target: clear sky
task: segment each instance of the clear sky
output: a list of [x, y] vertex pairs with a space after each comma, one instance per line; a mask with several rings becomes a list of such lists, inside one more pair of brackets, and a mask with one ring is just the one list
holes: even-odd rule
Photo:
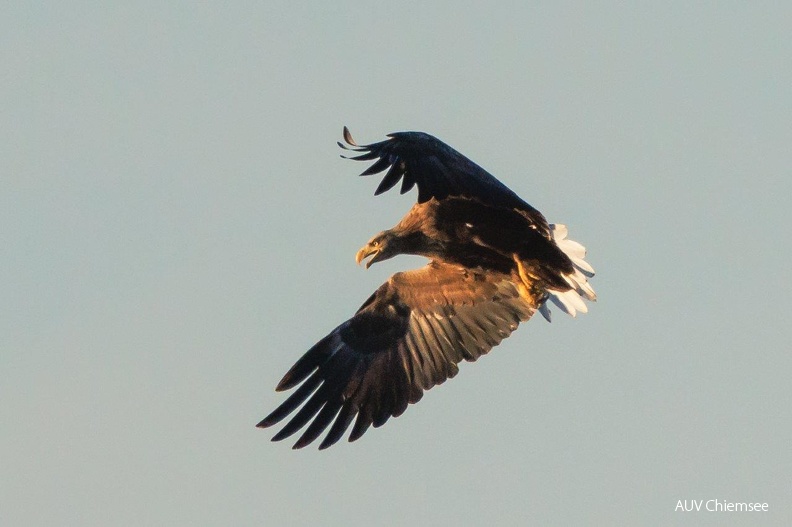
[[[792, 118], [792, 9], [771, 2], [634, 4], [413, 2], [226, 2], [213, 5], [155, 1], [116, 6], [90, 2], [8, 3], [0, 7], [0, 255], [0, 524], [5, 525], [648, 525], [792, 525], [792, 368], [790, 310]], [[393, 225], [412, 205], [416, 194], [372, 196], [379, 180], [356, 177], [364, 166], [337, 157], [343, 124], [363, 143], [395, 130], [423, 130], [438, 136], [483, 166], [589, 248], [599, 300], [585, 316], [530, 321], [488, 355], [361, 440], [320, 452], [314, 446], [295, 452], [254, 425], [284, 399], [273, 387], [296, 358], [354, 311], [392, 272], [421, 265], [421, 259], [401, 257], [366, 270], [355, 266], [354, 254], [372, 235]], [[675, 513], [679, 499], [769, 503], [767, 513]]]

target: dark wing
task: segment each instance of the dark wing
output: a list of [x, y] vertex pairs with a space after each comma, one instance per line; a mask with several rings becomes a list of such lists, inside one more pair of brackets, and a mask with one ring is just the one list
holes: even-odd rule
[[346, 126], [343, 133], [346, 144], [338, 143], [340, 147], [361, 153], [350, 159], [368, 161], [377, 160], [360, 175], [370, 175], [388, 171], [374, 194], [378, 195], [391, 189], [401, 180], [401, 194], [418, 185], [418, 202], [422, 203], [434, 198], [441, 200], [449, 196], [461, 196], [475, 198], [483, 203], [494, 206], [519, 209], [536, 224], [539, 231], [549, 237], [549, 227], [543, 215], [485, 170], [437, 138], [422, 132], [399, 132], [388, 134], [389, 139], [368, 145], [357, 145]]
[[391, 417], [401, 415], [409, 405], [421, 399], [424, 391], [456, 375], [460, 360], [473, 361], [496, 345], [532, 315], [535, 308], [523, 299], [508, 275], [476, 271], [444, 263], [431, 262], [423, 268], [394, 275], [376, 291], [352, 318], [339, 326], [304, 354], [286, 374], [275, 389], [279, 392], [302, 384], [293, 394], [257, 426], [268, 427], [281, 421], [299, 407], [304, 405], [272, 439], [277, 441], [290, 436], [312, 421], [294, 446], [299, 449], [314, 441], [325, 429], [330, 428], [319, 449], [326, 448], [338, 441], [355, 419], [349, 441], [357, 440], [372, 424], [378, 428]]

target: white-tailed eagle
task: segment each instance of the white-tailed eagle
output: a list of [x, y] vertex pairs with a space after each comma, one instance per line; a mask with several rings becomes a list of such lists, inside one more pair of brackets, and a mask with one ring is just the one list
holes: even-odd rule
[[417, 185], [418, 201], [395, 227], [375, 235], [356, 255], [358, 264], [367, 259], [366, 267], [399, 254], [423, 255], [431, 260], [424, 268], [396, 273], [373, 294], [356, 313], [307, 351], [284, 376], [275, 390], [297, 389], [277, 408], [256, 426], [265, 428], [276, 424], [300, 408], [272, 440], [288, 438], [309, 423], [293, 448], [305, 447], [329, 428], [319, 448], [327, 448], [339, 440], [354, 421], [349, 441], [357, 440], [372, 425], [377, 428], [422, 398], [423, 392], [457, 374], [459, 361], [474, 361], [494, 347], [538, 310], [549, 320], [548, 300], [573, 316], [588, 309], [583, 299], [594, 301], [596, 296], [587, 279], [594, 275], [582, 245], [566, 238], [566, 226], [549, 224], [543, 215], [480, 167], [438, 139], [422, 132], [399, 132], [378, 143], [358, 146], [344, 127], [345, 149], [358, 153], [353, 159], [374, 162], [361, 176], [387, 172], [374, 194], [385, 192], [401, 181], [401, 194]]

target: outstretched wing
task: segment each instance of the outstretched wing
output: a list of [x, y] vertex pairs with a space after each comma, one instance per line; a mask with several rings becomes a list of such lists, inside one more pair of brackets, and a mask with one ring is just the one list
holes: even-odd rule
[[280, 422], [299, 407], [304, 405], [272, 439], [277, 441], [290, 436], [312, 421], [294, 446], [299, 449], [314, 441], [325, 429], [330, 428], [319, 449], [326, 448], [338, 441], [355, 419], [349, 441], [357, 440], [372, 424], [378, 428], [391, 417], [401, 415], [409, 405], [421, 399], [424, 391], [456, 375], [460, 360], [473, 361], [499, 343], [534, 313], [535, 307], [521, 297], [510, 276], [469, 269], [444, 263], [431, 262], [423, 268], [394, 275], [374, 293], [352, 318], [339, 326], [304, 354], [285, 375], [276, 388], [278, 392], [302, 384], [288, 399], [257, 425], [263, 428]]
[[341, 148], [361, 153], [349, 159], [368, 161], [377, 160], [360, 175], [374, 175], [389, 169], [374, 194], [378, 195], [391, 189], [401, 180], [401, 194], [405, 193], [417, 185], [419, 204], [434, 198], [441, 200], [449, 196], [462, 196], [474, 198], [488, 205], [519, 209], [536, 224], [539, 231], [549, 237], [549, 227], [544, 216], [484, 169], [437, 138], [422, 132], [399, 132], [388, 134], [389, 139], [368, 145], [357, 145], [348, 129], [344, 127], [343, 134], [346, 144], [338, 143]]

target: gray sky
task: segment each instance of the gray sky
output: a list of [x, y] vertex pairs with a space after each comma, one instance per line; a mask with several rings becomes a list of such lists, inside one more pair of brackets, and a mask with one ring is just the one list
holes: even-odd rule
[[[6, 3], [0, 8], [3, 78], [0, 89], [0, 227], [3, 269], [0, 279], [0, 522], [4, 525], [479, 525], [483, 524], [630, 525], [792, 525], [792, 410], [789, 283], [792, 116], [792, 10], [771, 3], [629, 6], [513, 2], [494, 9], [481, 3], [234, 2], [211, 7], [173, 2], [119, 6]], [[345, 123], [361, 143], [379, 140], [388, 132], [411, 129], [435, 134], [479, 163], [588, 247], [600, 301], [578, 319], [531, 320], [493, 351], [382, 428], [323, 452], [270, 442], [271, 433], [253, 427], [285, 397], [272, 389], [295, 359], [355, 310], [392, 272], [422, 264], [419, 258], [398, 258], [365, 271], [354, 264], [355, 251], [373, 234], [394, 224], [411, 207], [416, 194], [371, 196], [379, 180], [356, 178], [363, 165], [339, 159], [336, 144]], [[768, 513], [674, 513], [677, 500], [767, 501]]]

